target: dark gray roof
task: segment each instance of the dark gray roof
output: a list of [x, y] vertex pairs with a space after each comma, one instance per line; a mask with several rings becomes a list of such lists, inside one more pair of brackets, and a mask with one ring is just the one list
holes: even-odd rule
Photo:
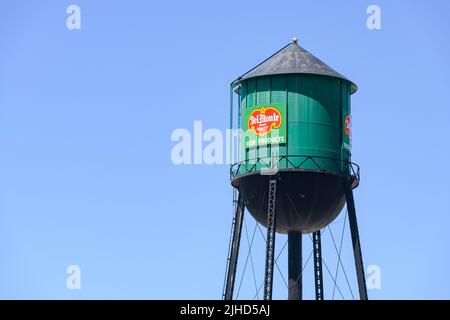
[[336, 71], [296, 43], [290, 43], [272, 56], [237, 79], [239, 81], [260, 76], [282, 74], [315, 74], [339, 78], [347, 80], [351, 83], [351, 93], [356, 92], [357, 86], [351, 81]]

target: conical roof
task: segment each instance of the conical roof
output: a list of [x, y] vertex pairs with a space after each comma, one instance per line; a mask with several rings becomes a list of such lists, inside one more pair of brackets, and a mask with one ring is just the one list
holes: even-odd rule
[[319, 59], [297, 44], [296, 39], [292, 42], [254, 68], [247, 72], [237, 79], [238, 81], [261, 76], [281, 74], [313, 74], [327, 76], [344, 79], [350, 82], [352, 94], [357, 91], [357, 85], [336, 71]]

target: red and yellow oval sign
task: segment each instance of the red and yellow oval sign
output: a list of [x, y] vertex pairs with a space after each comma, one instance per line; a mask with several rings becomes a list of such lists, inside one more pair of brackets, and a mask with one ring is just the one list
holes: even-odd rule
[[350, 115], [347, 115], [345, 119], [344, 127], [345, 131], [345, 134], [348, 136], [352, 135], [351, 134], [351, 119]]
[[274, 127], [275, 129], [279, 129], [282, 123], [282, 117], [281, 112], [276, 108], [271, 106], [267, 107], [263, 106], [260, 108], [252, 111], [248, 118], [248, 130], [253, 131], [256, 135], [260, 136], [264, 136], [270, 133]]

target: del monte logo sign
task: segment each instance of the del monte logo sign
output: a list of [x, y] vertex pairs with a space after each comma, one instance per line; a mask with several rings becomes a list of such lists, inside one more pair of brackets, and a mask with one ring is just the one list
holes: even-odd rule
[[264, 136], [271, 132], [273, 128], [279, 129], [282, 123], [282, 116], [280, 111], [274, 107], [271, 106], [267, 107], [263, 106], [260, 108], [254, 109], [250, 114], [248, 121], [248, 130], [254, 132], [258, 136]]
[[245, 147], [248, 148], [265, 145], [286, 143], [286, 104], [276, 103], [278, 104], [263, 105], [247, 108], [245, 112], [244, 122], [242, 127], [246, 128], [245, 143]]
[[352, 135], [351, 128], [351, 117], [348, 113], [345, 117], [344, 122], [344, 131], [345, 135], [343, 135], [343, 147], [346, 151], [351, 152], [351, 139]]

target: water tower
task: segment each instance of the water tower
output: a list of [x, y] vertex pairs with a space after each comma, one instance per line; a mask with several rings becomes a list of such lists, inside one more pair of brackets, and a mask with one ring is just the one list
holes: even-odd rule
[[356, 85], [297, 44], [295, 37], [293, 41], [264, 61], [231, 83], [231, 127], [235, 116], [233, 108], [233, 94], [238, 94], [237, 121], [242, 132], [239, 162], [231, 166], [231, 183], [238, 193], [236, 209], [234, 214], [223, 296], [226, 300], [232, 300], [245, 207], [258, 223], [267, 228], [264, 286], [264, 299], [270, 300], [272, 295], [275, 243], [275, 233], [288, 234], [288, 299], [297, 300], [302, 298], [302, 234], [312, 233], [316, 300], [323, 300], [323, 284], [320, 230], [332, 222], [339, 214], [346, 202], [347, 204], [360, 299], [367, 299], [367, 295], [353, 194], [353, 189], [359, 185], [359, 167], [351, 161], [351, 95], [357, 91]]

